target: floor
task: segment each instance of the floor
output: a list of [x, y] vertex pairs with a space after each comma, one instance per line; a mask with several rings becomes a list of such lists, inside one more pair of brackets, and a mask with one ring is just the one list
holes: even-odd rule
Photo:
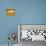
[[31, 40], [26, 41], [22, 40], [21, 40], [20, 44], [21, 42], [20, 46], [46, 46], [46, 42], [44, 41], [36, 41], [32, 42]]
[[[0, 46], [8, 46], [8, 44], [0, 44]], [[14, 45], [15, 46], [18, 46], [18, 44], [17, 44]], [[12, 46], [13, 45], [9, 45]]]
[[[26, 40], [21, 40], [19, 44], [15, 44], [14, 46], [46, 46], [46, 42], [44, 41], [36, 41], [32, 42], [31, 40], [25, 41]], [[9, 46], [7, 44], [3, 44], [1, 45], [0, 43], [0, 46]], [[10, 46], [11, 46], [11, 45], [10, 44]]]

